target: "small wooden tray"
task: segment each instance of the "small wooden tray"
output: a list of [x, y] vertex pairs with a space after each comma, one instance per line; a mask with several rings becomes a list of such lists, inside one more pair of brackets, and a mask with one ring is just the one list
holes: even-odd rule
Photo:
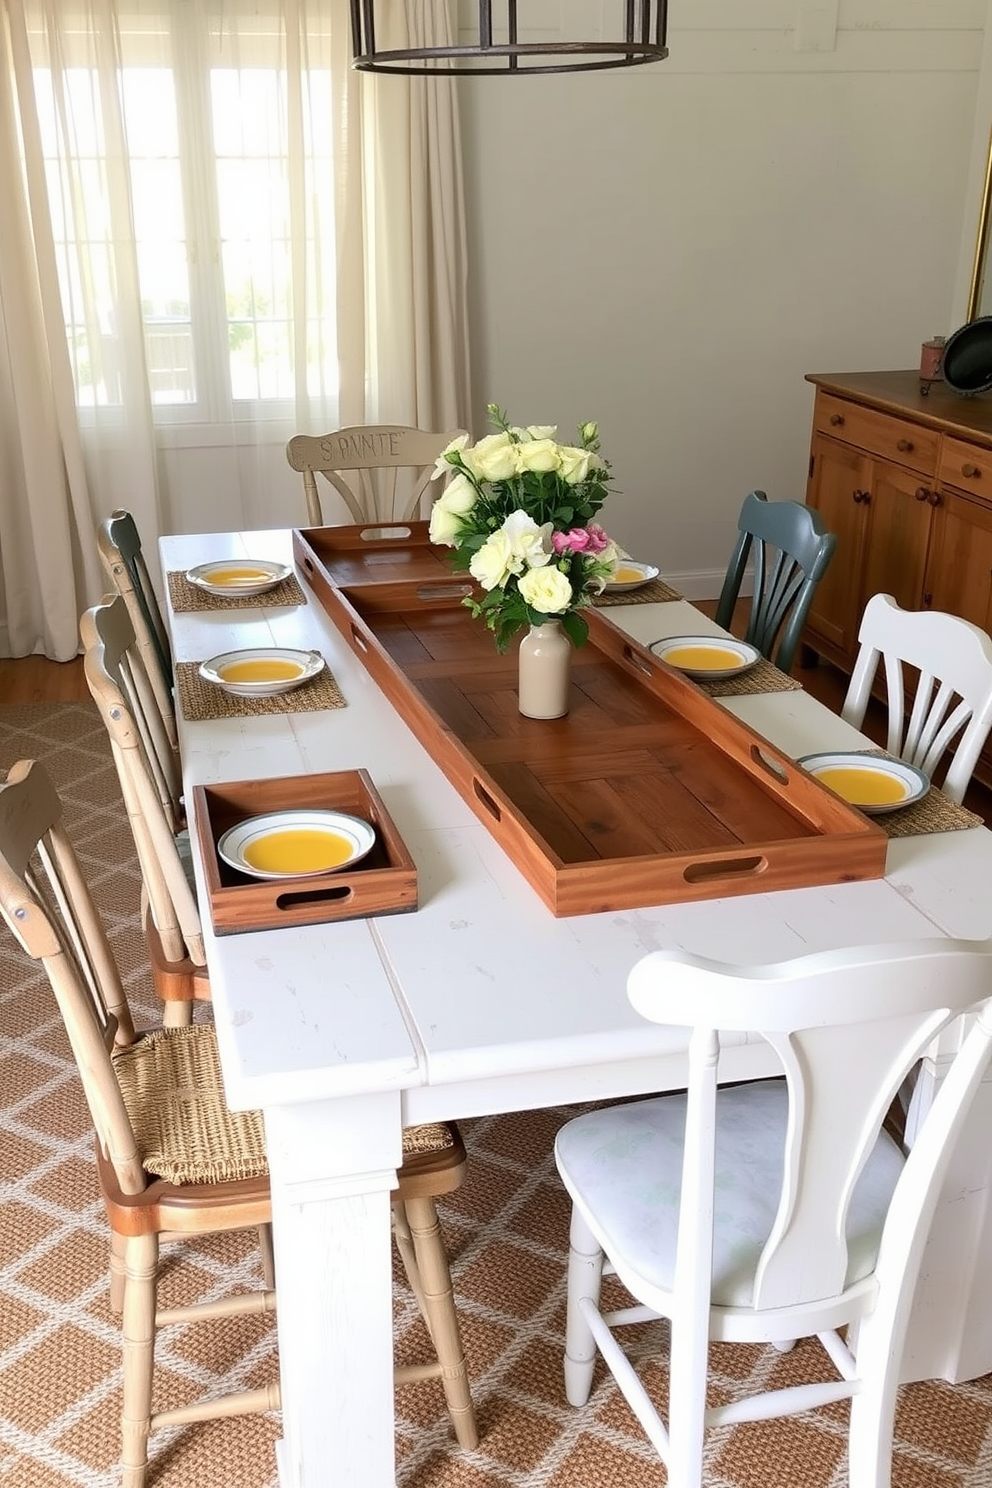
[[[417, 868], [365, 769], [193, 787], [192, 815], [205, 869], [211, 918], [217, 935], [412, 911], [418, 907]], [[376, 829], [376, 842], [370, 853], [354, 866], [320, 878], [257, 880], [239, 873], [219, 858], [216, 844], [226, 830], [246, 818], [268, 812], [306, 808], [335, 809], [363, 818]]]
[[571, 703], [567, 717], [550, 721], [525, 720], [517, 711], [517, 654], [498, 655], [488, 630], [460, 602], [471, 582], [445, 568], [445, 549], [430, 549], [423, 524], [409, 524], [406, 579], [395, 548], [379, 547], [381, 528], [318, 528], [294, 532], [294, 555], [326, 611], [390, 702], [554, 914], [573, 915], [880, 877], [885, 872], [886, 834], [686, 679], [612, 624], [603, 610], [588, 609], [589, 639], [573, 656]]

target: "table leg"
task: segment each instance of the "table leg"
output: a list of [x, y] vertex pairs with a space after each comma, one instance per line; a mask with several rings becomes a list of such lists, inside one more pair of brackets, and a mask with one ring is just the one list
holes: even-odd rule
[[264, 1110], [271, 1175], [283, 1429], [278, 1455], [281, 1488], [395, 1488], [390, 1212], [391, 1192], [402, 1157], [400, 1099], [395, 1093]]

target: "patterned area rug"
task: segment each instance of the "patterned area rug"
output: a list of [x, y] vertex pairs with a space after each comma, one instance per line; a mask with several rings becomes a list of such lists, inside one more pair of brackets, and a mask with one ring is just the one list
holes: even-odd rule
[[[9, 1488], [106, 1488], [117, 1480], [120, 1336], [107, 1304], [107, 1240], [94, 1174], [90, 1125], [49, 988], [0, 927], [0, 1486]], [[588, 1409], [574, 1412], [564, 1400], [561, 1381], [568, 1206], [555, 1176], [551, 1151], [555, 1131], [573, 1112], [561, 1108], [466, 1122], [470, 1178], [442, 1210], [482, 1437], [480, 1449], [466, 1455], [455, 1450], [437, 1382], [403, 1386], [398, 1393], [398, 1488], [663, 1488], [666, 1475], [602, 1367]], [[119, 956], [139, 1023], [156, 1022], [157, 1008], [143, 971], [137, 920], [139, 880], [102, 726], [87, 704], [0, 707], [0, 770], [22, 757], [43, 757], [63, 796], [71, 828]], [[992, 1378], [962, 1386], [928, 1383], [907, 1388], [900, 1396], [893, 1488], [992, 1488]], [[712, 1433], [707, 1452], [707, 1488], [846, 1488], [845, 1407]], [[268, 1320], [251, 1318], [165, 1329], [157, 1350], [156, 1407], [167, 1408], [202, 1392], [263, 1383], [275, 1376], [276, 1330]], [[160, 1432], [153, 1440], [149, 1488], [275, 1488], [274, 1450], [279, 1418], [264, 1415]], [[211, 1298], [262, 1283], [253, 1234], [185, 1248], [170, 1259], [162, 1302]], [[823, 1368], [816, 1344], [805, 1342], [787, 1356], [758, 1348], [713, 1348], [713, 1398], [726, 1399], [760, 1382], [782, 1386]], [[410, 1291], [397, 1274], [394, 1293], [397, 1357], [406, 1363], [430, 1357]], [[644, 1353], [659, 1342], [661, 1363], [646, 1365], [646, 1377], [664, 1388], [665, 1329], [655, 1324], [638, 1341]]]

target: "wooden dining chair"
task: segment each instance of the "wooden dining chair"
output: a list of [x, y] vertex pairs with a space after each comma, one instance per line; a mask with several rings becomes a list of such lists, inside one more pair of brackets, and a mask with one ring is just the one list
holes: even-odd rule
[[716, 622], [729, 631], [749, 560], [753, 565], [753, 585], [745, 638], [784, 672], [790, 671], [816, 588], [826, 571], [836, 549], [836, 537], [824, 529], [818, 513], [810, 507], [791, 501], [769, 502], [764, 491], [753, 491], [744, 499], [738, 522], [739, 534], [729, 564], [715, 613]]
[[[887, 1488], [900, 1364], [921, 1256], [955, 1142], [992, 1056], [992, 942], [932, 941], [819, 953], [777, 965], [731, 967], [678, 951], [652, 952], [634, 966], [627, 985], [631, 1003], [647, 1020], [689, 1030], [688, 1092], [593, 1111], [559, 1131], [555, 1160], [572, 1202], [565, 1359], [566, 1397], [578, 1407], [589, 1399], [597, 1348], [667, 1469], [670, 1488], [701, 1488], [705, 1429], [800, 1412], [850, 1398], [849, 1469], [851, 1488]], [[837, 1375], [828, 1379], [816, 1357], [811, 1381], [706, 1406], [710, 1343], [789, 1344], [816, 1334]], [[908, 1158], [881, 1127], [888, 1107], [907, 1070], [942, 1027], [978, 1003], [981, 1008], [937, 1095]], [[668, 1318], [667, 1421], [659, 1412], [616, 1334], [627, 1325]], [[718, 1087], [721, 1030], [761, 1036], [773, 1047], [785, 1078]], [[614, 1273], [635, 1304], [600, 1310], [602, 1275]]]
[[445, 448], [466, 431], [431, 432], [412, 427], [393, 425], [348, 426], [321, 436], [297, 435], [288, 442], [286, 454], [290, 466], [303, 475], [308, 524], [315, 526], [326, 523], [316, 476], [322, 476], [338, 495], [348, 515], [344, 520], [360, 524], [375, 522], [406, 522], [415, 518], [433, 474], [435, 462]]
[[[58, 796], [42, 765], [20, 760], [0, 787], [0, 915], [24, 951], [44, 966], [66, 1028], [96, 1133], [96, 1166], [111, 1233], [111, 1308], [122, 1316], [123, 1372], [122, 1439], [123, 1488], [144, 1488], [150, 1435], [162, 1428], [280, 1407], [278, 1382], [159, 1412], [152, 1411], [155, 1340], [163, 1325], [274, 1311], [270, 1246], [263, 1248], [266, 1290], [173, 1309], [156, 1306], [161, 1243], [258, 1226], [267, 1237], [271, 1210], [263, 1121], [258, 1112], [231, 1112], [226, 1105], [213, 1024], [136, 1033], [120, 974], [64, 825]], [[473, 1449], [478, 1439], [444, 1245], [433, 1200], [459, 1187], [466, 1167], [465, 1148], [455, 1126], [438, 1123], [406, 1129], [393, 1207], [396, 1239], [437, 1355], [435, 1363], [397, 1367], [396, 1381], [440, 1378], [459, 1444]]]
[[[859, 651], [842, 710], [843, 719], [861, 729], [880, 667], [883, 671], [887, 712], [887, 748], [889, 753], [917, 766], [929, 777], [941, 768], [941, 762], [951, 752], [940, 788], [954, 802], [961, 803], [992, 725], [992, 640], [983, 630], [958, 616], [938, 611], [909, 611], [901, 609], [891, 595], [877, 594], [868, 599], [859, 630]], [[913, 701], [907, 716], [909, 696]]]
[[119, 508], [99, 524], [97, 531], [98, 550], [105, 570], [115, 589], [124, 599], [163, 727], [173, 750], [179, 749], [175, 715], [173, 666], [167, 629], [141, 548], [140, 536], [132, 514]]
[[143, 929], [156, 991], [164, 1005], [164, 1021], [168, 1027], [191, 1023], [194, 1002], [211, 999], [200, 915], [192, 879], [191, 859], [179, 809], [179, 772], [167, 774], [163, 764], [164, 738], [143, 657], [138, 647], [124, 598], [118, 594], [87, 610], [79, 621], [86, 682], [108, 733], [140, 867], [143, 887]]

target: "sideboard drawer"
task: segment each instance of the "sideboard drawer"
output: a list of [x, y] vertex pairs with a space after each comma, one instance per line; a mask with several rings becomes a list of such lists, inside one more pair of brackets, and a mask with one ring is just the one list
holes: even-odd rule
[[815, 400], [814, 430], [926, 475], [932, 475], [936, 469], [939, 432], [857, 404], [820, 392]]
[[940, 481], [964, 491], [992, 499], [992, 450], [945, 437], [941, 453], [939, 472]]

